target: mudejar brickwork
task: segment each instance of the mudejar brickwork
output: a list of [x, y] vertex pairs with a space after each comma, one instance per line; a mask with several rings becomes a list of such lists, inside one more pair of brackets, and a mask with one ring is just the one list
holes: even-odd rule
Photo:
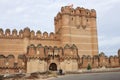
[[35, 31], [31, 30], [27, 27], [22, 30], [18, 31], [15, 29], [11, 31], [10, 29], [6, 29], [4, 32], [3, 29], [0, 29], [0, 73], [14, 73], [23, 72], [27, 73], [38, 72], [45, 72], [50, 70], [55, 71], [61, 69], [66, 72], [76, 71], [80, 69], [85, 68], [90, 64], [92, 68], [107, 67], [120, 67], [120, 49], [118, 52], [119, 56], [114, 56], [108, 57], [103, 54], [105, 53], [98, 54], [98, 43], [97, 36], [96, 15], [96, 11], [93, 9], [89, 10], [84, 8], [78, 7], [75, 9], [69, 6], [66, 6], [61, 8], [61, 10], [54, 19], [55, 30], [54, 34], [53, 32], [49, 33], [45, 32], [41, 33], [42, 32], [38, 30], [35, 34]]

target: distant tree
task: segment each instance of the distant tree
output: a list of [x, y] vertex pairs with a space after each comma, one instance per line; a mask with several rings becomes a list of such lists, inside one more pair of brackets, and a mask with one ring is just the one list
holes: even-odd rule
[[87, 69], [87, 70], [91, 70], [92, 69], [90, 64], [88, 64]]

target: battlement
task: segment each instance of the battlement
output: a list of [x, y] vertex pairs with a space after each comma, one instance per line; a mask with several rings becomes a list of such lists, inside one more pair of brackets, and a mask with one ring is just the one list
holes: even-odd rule
[[61, 16], [64, 14], [66, 14], [72, 16], [83, 16], [96, 18], [96, 10], [95, 9], [91, 9], [91, 10], [83, 8], [84, 7], [79, 7], [75, 8], [75, 9], [68, 6], [64, 6], [66, 7], [62, 7], [60, 12], [58, 12], [57, 17], [56, 15], [55, 20], [57, 20], [63, 17]]
[[21, 39], [25, 38], [34, 39], [41, 39], [45, 40], [43, 39], [54, 40], [58, 40], [60, 39], [56, 36], [58, 35], [52, 32], [50, 33], [44, 32], [42, 33], [39, 29], [35, 34], [35, 31], [33, 30], [31, 30], [27, 27], [22, 30], [18, 31], [15, 29], [14, 29], [11, 31], [10, 29], [6, 29], [5, 32], [1, 27], [0, 30], [0, 39], [3, 39], [1, 38], [6, 39]]
[[53, 19], [56, 21], [57, 21], [62, 18], [62, 15], [67, 14], [65, 15], [76, 16], [81, 16], [79, 17], [84, 16], [90, 18], [96, 18], [96, 10], [95, 9], [91, 9], [91, 10], [83, 8], [84, 7], [79, 7], [75, 8], [75, 9], [68, 6], [64, 6], [66, 7], [62, 7], [60, 12], [58, 12], [57, 16]]
[[80, 16], [93, 17], [95, 18], [96, 16], [96, 11], [94, 9], [88, 10], [90, 9], [86, 9], [82, 7], [72, 8], [68, 6], [63, 7], [61, 8], [61, 12], [60, 12], [58, 13], [58, 17], [59, 19], [59, 15], [60, 13], [63, 14], [73, 15], [76, 16], [76, 15]]

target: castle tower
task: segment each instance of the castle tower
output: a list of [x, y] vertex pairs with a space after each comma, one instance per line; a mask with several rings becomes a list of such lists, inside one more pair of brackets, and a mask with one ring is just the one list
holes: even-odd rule
[[55, 18], [55, 32], [58, 33], [59, 33], [61, 40], [61, 45], [63, 46], [67, 44], [71, 44], [69, 45], [75, 44], [77, 46], [79, 55], [81, 56], [84, 55], [92, 55], [90, 56], [97, 55], [98, 53], [98, 45], [97, 36], [96, 19], [96, 11], [94, 9], [90, 10], [78, 7], [75, 9], [72, 8], [68, 6], [66, 6], [61, 8], [61, 12], [59, 12]]

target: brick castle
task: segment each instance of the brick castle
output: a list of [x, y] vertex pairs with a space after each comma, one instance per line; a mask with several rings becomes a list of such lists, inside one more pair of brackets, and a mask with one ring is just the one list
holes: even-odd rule
[[[0, 31], [0, 73], [14, 73], [23, 72], [27, 73], [38, 72], [45, 72], [50, 70], [55, 71], [61, 69], [66, 72], [76, 71], [82, 68], [87, 68], [88, 64], [90, 64], [92, 68], [107, 67], [120, 67], [120, 57], [118, 56], [114, 56], [108, 57], [103, 54], [105, 53], [98, 54], [98, 46], [96, 20], [96, 11], [93, 9], [89, 10], [84, 8], [78, 7], [75, 9], [69, 6], [66, 6], [61, 8], [61, 10], [54, 19], [55, 31], [55, 33], [51, 32], [49, 35], [47, 32], [41, 33], [41, 31], [37, 31], [35, 34], [35, 31], [29, 29], [28, 27], [24, 29], [19, 31], [19, 32], [15, 29], [11, 31], [9, 30], [11, 29], [6, 29], [5, 32], [1, 28]], [[120, 49], [118, 52], [119, 56], [120, 54]]]

